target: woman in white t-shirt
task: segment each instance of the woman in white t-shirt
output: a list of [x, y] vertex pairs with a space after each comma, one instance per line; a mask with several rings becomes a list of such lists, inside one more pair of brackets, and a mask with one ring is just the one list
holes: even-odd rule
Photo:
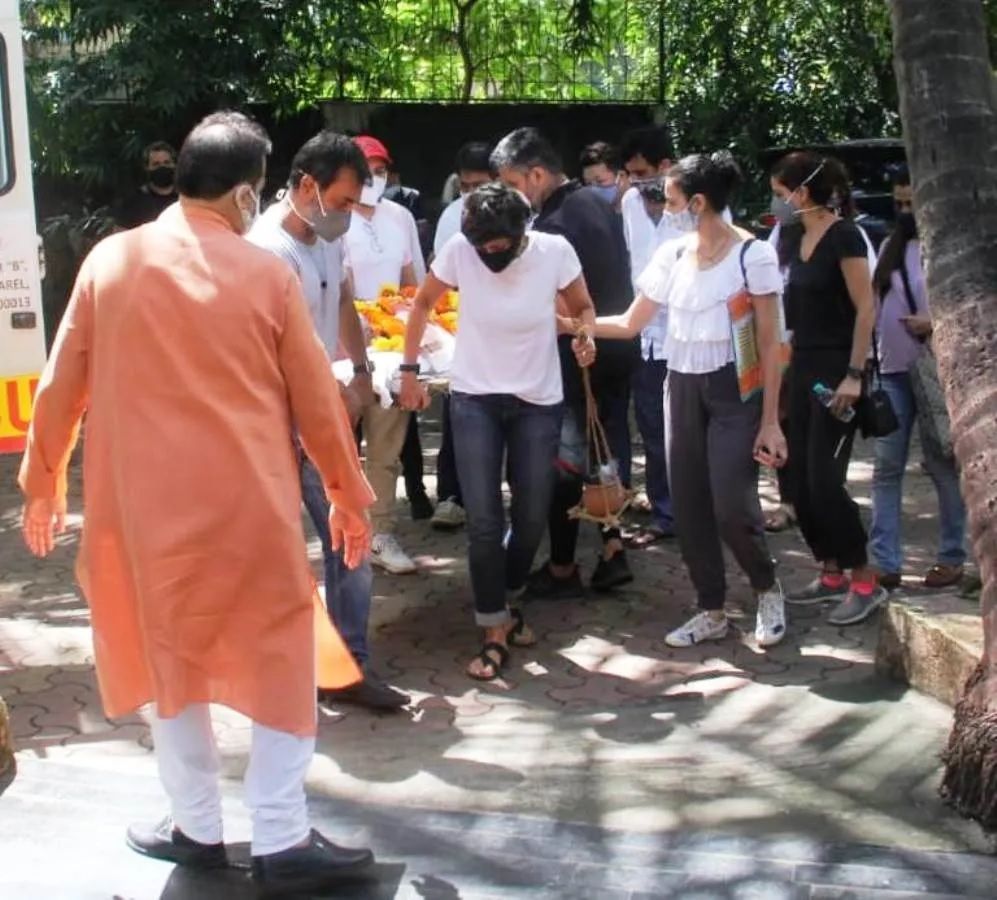
[[[722, 215], [740, 181], [740, 171], [729, 153], [688, 156], [670, 169], [665, 180], [666, 209], [674, 214], [688, 211], [696, 222], [695, 232], [662, 245], [637, 281], [638, 295], [626, 314], [597, 319], [596, 336], [628, 338], [638, 333], [665, 304], [669, 313], [665, 343], [669, 369], [665, 395], [666, 445], [674, 518], [681, 552], [698, 595], [699, 614], [666, 636], [668, 646], [683, 647], [724, 637], [727, 631], [725, 569], [721, 541], [728, 547], [748, 577], [759, 599], [755, 636], [760, 646], [773, 646], [786, 635], [784, 599], [766, 543], [757, 488], [757, 463], [779, 466], [786, 461], [786, 442], [778, 423], [781, 323], [779, 308], [782, 280], [774, 248], [725, 222]], [[763, 390], [743, 400], [737, 374], [728, 300], [746, 288], [753, 306], [756, 343], [761, 357]]]
[[[450, 379], [452, 420], [457, 467], [468, 521], [469, 561], [477, 624], [485, 629], [484, 647], [468, 666], [467, 673], [478, 681], [497, 678], [508, 659], [508, 645], [533, 643], [518, 611], [510, 611], [509, 599], [521, 593], [547, 524], [561, 424], [563, 393], [557, 345], [556, 307], [558, 296], [581, 327], [573, 348], [581, 366], [595, 361], [595, 344], [587, 338], [594, 325], [594, 311], [575, 251], [563, 237], [526, 231], [532, 210], [521, 194], [500, 184], [488, 184], [467, 195], [460, 233], [449, 240], [435, 259], [408, 321], [400, 403], [410, 409], [422, 408], [429, 399], [418, 381], [416, 360], [430, 310], [447, 289], [460, 290], [460, 318]], [[511, 490], [511, 528], [507, 543], [502, 491], [504, 456]]]

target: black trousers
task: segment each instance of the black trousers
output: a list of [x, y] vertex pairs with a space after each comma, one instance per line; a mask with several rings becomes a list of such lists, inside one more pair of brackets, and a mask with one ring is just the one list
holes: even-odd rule
[[758, 493], [758, 466], [752, 454], [761, 419], [761, 396], [742, 402], [733, 364], [720, 370], [704, 374], [684, 374], [671, 370], [667, 378], [665, 396], [666, 443], [673, 515], [681, 554], [697, 593], [699, 608], [707, 610], [722, 609], [726, 598], [725, 567], [721, 542], [728, 547], [756, 592], [767, 591], [775, 582], [775, 567], [765, 539], [762, 513]]
[[406, 490], [406, 497], [411, 501], [426, 494], [423, 480], [424, 476], [424, 460], [419, 431], [417, 414], [412, 413], [409, 420], [405, 439], [400, 456]]
[[817, 561], [835, 563], [844, 570], [867, 564], [867, 534], [861, 519], [859, 508], [847, 492], [846, 481], [856, 428], [855, 421], [844, 423], [830, 413], [813, 394], [813, 386], [819, 381], [834, 391], [845, 375], [849, 362], [850, 351], [844, 348], [827, 350], [799, 350], [795, 352], [789, 376], [790, 399], [788, 445], [792, 483], [790, 492], [803, 536]]

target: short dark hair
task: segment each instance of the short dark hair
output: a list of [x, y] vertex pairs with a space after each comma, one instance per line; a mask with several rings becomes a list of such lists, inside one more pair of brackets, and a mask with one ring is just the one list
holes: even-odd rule
[[696, 194], [702, 194], [714, 212], [721, 212], [730, 205], [734, 195], [742, 180], [742, 173], [732, 155], [726, 151], [720, 151], [710, 155], [696, 154], [684, 157], [668, 170], [667, 177], [673, 181], [688, 199]]
[[907, 163], [899, 163], [890, 170], [890, 182], [892, 187], [911, 186], [911, 177]]
[[582, 168], [595, 165], [603, 164], [613, 171], [617, 171], [621, 168], [619, 155], [612, 145], [603, 141], [588, 144], [582, 151], [579, 158], [579, 163]]
[[462, 215], [461, 230], [471, 244], [480, 245], [494, 239], [505, 237], [515, 238], [524, 235], [532, 213], [530, 205], [520, 193], [499, 182], [492, 182], [476, 189], [466, 196]]
[[490, 156], [491, 152], [491, 145], [485, 142], [467, 142], [460, 147], [455, 158], [455, 171], [491, 172]]
[[177, 153], [173, 146], [167, 142], [159, 140], [151, 143], [146, 146], [143, 151], [143, 165], [147, 167], [149, 165], [151, 154], [158, 152], [168, 152], [176, 163], [177, 157]]
[[563, 170], [563, 162], [560, 155], [549, 141], [535, 128], [527, 127], [517, 129], [509, 133], [500, 141], [491, 154], [490, 161], [493, 171], [505, 168], [528, 169], [536, 167], [544, 168], [553, 174], [561, 174]]
[[855, 210], [848, 173], [843, 164], [834, 157], [820, 155], [811, 151], [797, 151], [788, 154], [777, 162], [770, 174], [793, 192], [805, 184], [814, 203], [839, 211], [843, 217], [853, 218]]
[[624, 164], [639, 155], [652, 165], [657, 166], [665, 160], [673, 158], [674, 153], [669, 135], [663, 128], [656, 126], [646, 126], [629, 131], [624, 136], [621, 142], [619, 153], [620, 160]]
[[176, 184], [179, 194], [196, 199], [215, 200], [242, 183], [254, 183], [264, 176], [266, 156], [271, 152], [271, 142], [261, 125], [242, 113], [231, 111], [222, 111], [207, 116], [197, 124], [184, 141], [177, 162]]
[[370, 180], [370, 171], [363, 150], [349, 137], [326, 129], [311, 138], [299, 149], [292, 160], [289, 181], [292, 187], [297, 188], [306, 173], [313, 178], [323, 190], [337, 178], [343, 168], [352, 169], [362, 184]]

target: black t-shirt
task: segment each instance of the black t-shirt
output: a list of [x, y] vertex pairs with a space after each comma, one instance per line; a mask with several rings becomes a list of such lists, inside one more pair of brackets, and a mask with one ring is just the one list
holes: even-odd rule
[[178, 200], [177, 192], [163, 195], [150, 191], [147, 186], [142, 186], [121, 205], [115, 216], [116, 221], [122, 228], [129, 229], [145, 224], [154, 220], [169, 206]]
[[852, 345], [856, 314], [841, 267], [842, 260], [850, 258], [867, 259], [867, 247], [859, 227], [847, 220], [838, 220], [829, 227], [817, 244], [809, 260], [804, 262], [797, 251], [790, 262], [786, 298], [787, 327], [793, 331], [793, 345], [795, 349], [850, 349]]
[[[554, 192], [544, 204], [533, 224], [534, 230], [564, 236], [575, 250], [597, 315], [616, 315], [628, 309], [633, 299], [628, 253], [622, 227], [622, 221], [610, 205], [594, 191], [586, 190], [576, 181], [568, 181]], [[621, 376], [628, 375], [639, 356], [639, 341], [599, 340], [596, 366], [606, 375], [617, 373]], [[573, 401], [581, 396], [581, 381], [578, 367], [570, 348], [571, 338], [561, 337], [559, 345], [566, 399]]]

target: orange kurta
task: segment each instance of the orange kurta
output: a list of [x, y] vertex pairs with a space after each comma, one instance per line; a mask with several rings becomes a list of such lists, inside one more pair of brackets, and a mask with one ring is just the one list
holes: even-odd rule
[[[332, 504], [361, 510], [374, 500], [360, 467], [350, 424], [294, 274], [282, 260], [237, 236], [219, 213], [176, 204], [151, 224], [107, 238], [85, 260], [39, 388], [20, 480], [28, 497], [52, 497], [65, 490], [65, 471], [80, 417], [87, 414], [84, 466], [84, 522], [77, 573], [91, 610], [97, 671], [106, 714], [121, 716], [152, 700], [167, 718], [194, 702], [221, 702], [274, 729], [305, 735], [315, 733], [315, 622], [312, 582], [301, 521], [298, 465], [292, 441], [292, 423], [324, 480]], [[340, 641], [341, 660], [333, 667], [344, 684], [360, 676]]]

